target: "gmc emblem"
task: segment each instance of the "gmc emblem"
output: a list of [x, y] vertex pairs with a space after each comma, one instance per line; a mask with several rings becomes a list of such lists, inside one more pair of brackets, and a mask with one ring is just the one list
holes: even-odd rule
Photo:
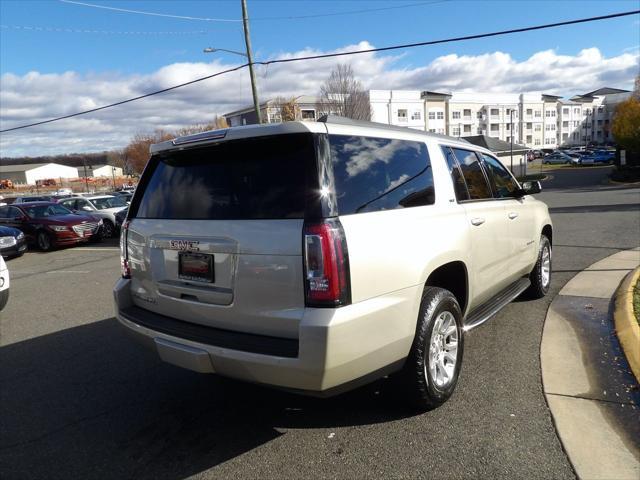
[[170, 248], [175, 250], [188, 251], [199, 251], [199, 241], [181, 240], [170, 240]]

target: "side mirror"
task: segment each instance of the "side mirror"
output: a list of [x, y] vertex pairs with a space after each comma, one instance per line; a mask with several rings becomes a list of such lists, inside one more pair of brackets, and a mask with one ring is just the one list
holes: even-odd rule
[[540, 193], [543, 190], [539, 181], [526, 181], [522, 183], [522, 187], [521, 189], [524, 195], [525, 194], [529, 194], [527, 195]]

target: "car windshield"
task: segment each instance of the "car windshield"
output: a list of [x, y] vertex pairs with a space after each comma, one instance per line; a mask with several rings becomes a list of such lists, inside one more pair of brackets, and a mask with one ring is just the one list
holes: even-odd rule
[[104, 209], [122, 207], [126, 207], [126, 201], [118, 197], [105, 197], [101, 198], [90, 199], [91, 203], [95, 206], [96, 209], [100, 210]]
[[37, 205], [31, 206], [24, 208], [27, 215], [31, 218], [44, 218], [52, 216], [61, 215], [68, 215], [73, 213], [70, 210], [60, 205], [56, 204], [46, 204], [42, 205]]

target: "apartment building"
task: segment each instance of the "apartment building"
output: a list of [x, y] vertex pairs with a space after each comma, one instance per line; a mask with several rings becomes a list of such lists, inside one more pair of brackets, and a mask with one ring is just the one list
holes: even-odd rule
[[[565, 100], [559, 96], [542, 93], [509, 93], [443, 92], [412, 90], [368, 90], [372, 121], [458, 137], [467, 137], [483, 135], [510, 143], [520, 144], [533, 149], [612, 142], [610, 127], [616, 106], [631, 95], [629, 91], [605, 87]], [[317, 110], [318, 97], [304, 95], [295, 98], [295, 119], [314, 121], [323, 113]], [[256, 123], [252, 106], [224, 115], [230, 126]], [[274, 100], [269, 100], [261, 104], [263, 122], [282, 122], [282, 106]]]

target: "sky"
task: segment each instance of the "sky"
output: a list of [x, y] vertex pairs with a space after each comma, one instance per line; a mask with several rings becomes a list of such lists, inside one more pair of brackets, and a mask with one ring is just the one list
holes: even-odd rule
[[[198, 1], [0, 0], [0, 130], [39, 121], [123, 100], [240, 65], [246, 58], [225, 52], [203, 53], [205, 47], [244, 51], [240, 1]], [[616, 19], [527, 33], [331, 59], [256, 67], [260, 99], [316, 93], [336, 62], [349, 62], [365, 88], [495, 92], [545, 92], [569, 97], [605, 86], [630, 89], [640, 67], [640, 14]], [[467, 0], [321, 1], [248, 0], [252, 44], [256, 61], [304, 55], [357, 50], [488, 32], [640, 9], [640, 1], [471, 1]], [[210, 122], [212, 117], [252, 104], [248, 73], [245, 69], [146, 99], [83, 116], [26, 129], [0, 134], [0, 157], [105, 151], [125, 146], [135, 134], [161, 129], [173, 130], [187, 125]]]

